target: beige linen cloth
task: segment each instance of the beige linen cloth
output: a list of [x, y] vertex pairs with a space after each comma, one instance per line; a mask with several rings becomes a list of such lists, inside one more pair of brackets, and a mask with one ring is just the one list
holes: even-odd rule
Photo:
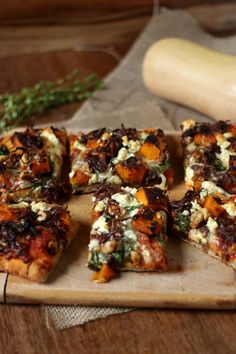
[[[122, 123], [128, 126], [133, 126], [137, 128], [152, 127], [159, 127], [165, 130], [179, 129], [180, 124], [183, 119], [193, 117], [199, 121], [211, 121], [211, 119], [183, 106], [171, 103], [156, 97], [147, 91], [142, 82], [141, 71], [141, 67], [144, 55], [146, 51], [155, 41], [168, 37], [178, 37], [188, 39], [217, 50], [231, 54], [236, 54], [236, 36], [222, 39], [212, 37], [204, 32], [199, 26], [194, 19], [184, 12], [162, 9], [159, 13], [155, 13], [150, 21], [129, 52], [119, 65], [105, 80], [105, 89], [87, 101], [65, 126], [69, 129], [92, 129], [106, 126], [112, 128], [119, 127]], [[47, 320], [51, 319], [56, 328], [61, 329], [67, 328], [85, 323], [89, 321], [132, 310], [125, 308], [105, 308], [78, 306], [44, 306], [46, 312]], [[61, 121], [58, 125], [62, 125]]]

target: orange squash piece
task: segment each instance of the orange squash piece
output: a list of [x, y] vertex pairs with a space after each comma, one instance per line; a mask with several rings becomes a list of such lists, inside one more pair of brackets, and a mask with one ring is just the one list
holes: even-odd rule
[[72, 185], [76, 185], [74, 184], [81, 185], [87, 185], [88, 182], [90, 178], [91, 177], [87, 175], [81, 171], [77, 171], [75, 175], [70, 179]]
[[196, 134], [194, 138], [194, 143], [197, 145], [207, 146], [211, 144], [214, 144], [216, 141], [216, 137], [212, 134]]
[[147, 219], [143, 214], [136, 215], [138, 216], [136, 218], [132, 220], [132, 224], [133, 228], [139, 232], [143, 233], [147, 235], [159, 234], [162, 228], [163, 224], [162, 219], [157, 217], [157, 215], [155, 212], [153, 216], [150, 220], [149, 216]]
[[89, 139], [86, 145], [87, 148], [90, 149], [94, 149], [98, 147], [99, 145], [98, 140], [100, 139]]
[[11, 221], [15, 219], [14, 215], [10, 209], [3, 205], [0, 205], [0, 222], [7, 221]]
[[[225, 214], [225, 209], [221, 207], [221, 206], [217, 201], [215, 197], [214, 199], [214, 195], [210, 195], [208, 196], [207, 196], [204, 203], [204, 207], [208, 210], [212, 217], [216, 217], [216, 218], [224, 214]], [[220, 197], [219, 195], [218, 197]]]
[[144, 143], [140, 149], [140, 153], [146, 158], [152, 160], [158, 160], [160, 156], [160, 149], [155, 145], [151, 143], [147, 142], [145, 143]]
[[124, 182], [133, 185], [138, 185], [142, 183], [146, 174], [147, 170], [146, 166], [142, 164], [138, 164], [135, 166], [129, 166], [124, 163], [126, 162], [121, 162], [116, 165], [116, 170], [118, 174]]
[[97, 282], [98, 283], [103, 283], [107, 282], [117, 276], [117, 273], [114, 271], [115, 270], [108, 265], [107, 264], [103, 264], [100, 270], [101, 271], [96, 272], [93, 276], [93, 280]]
[[228, 129], [228, 131], [235, 135], [236, 135], [236, 125], [230, 125]]
[[48, 159], [44, 159], [44, 161], [40, 161], [34, 160], [30, 162], [30, 166], [32, 173], [36, 175], [43, 174], [47, 173], [51, 171], [50, 161]]
[[137, 191], [136, 196], [137, 200], [142, 204], [146, 206], [149, 206], [149, 203], [148, 196], [147, 196], [144, 188], [141, 188]]
[[168, 206], [167, 208], [167, 203], [166, 199], [164, 195], [157, 194], [157, 190], [158, 191], [156, 187], [145, 187], [139, 189], [136, 194], [136, 197], [139, 202], [145, 206], [153, 210], [163, 210], [167, 212]]
[[165, 176], [167, 180], [167, 182], [170, 186], [171, 185], [174, 183], [174, 172], [173, 168], [171, 168], [167, 169], [164, 173]]

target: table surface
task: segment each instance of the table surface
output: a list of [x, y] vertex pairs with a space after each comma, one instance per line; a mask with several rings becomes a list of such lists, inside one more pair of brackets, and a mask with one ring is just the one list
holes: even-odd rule
[[[88, 323], [82, 326], [62, 331], [56, 331], [49, 323], [49, 329], [46, 325], [44, 310], [40, 306], [24, 305], [0, 305], [0, 353], [42, 353], [109, 353], [113, 352], [120, 353], [205, 353], [236, 353], [235, 333], [236, 327], [236, 317], [234, 312], [224, 311], [156, 310], [138, 310], [130, 313], [122, 314]], [[0, 59], [0, 70], [1, 74], [0, 87], [0, 92], [14, 90], [23, 86], [31, 85], [42, 79], [56, 79], [68, 73], [75, 68], [80, 67], [83, 75], [95, 70], [101, 77], [105, 75], [117, 65], [117, 59], [112, 55], [100, 52], [95, 53], [68, 51], [47, 54], [23, 55]], [[40, 119], [40, 121], [55, 121], [67, 119], [78, 109], [79, 104], [70, 104], [59, 109], [55, 109]], [[125, 44], [113, 47], [122, 56], [127, 50], [129, 45]], [[38, 117], [31, 122], [39, 121]]]

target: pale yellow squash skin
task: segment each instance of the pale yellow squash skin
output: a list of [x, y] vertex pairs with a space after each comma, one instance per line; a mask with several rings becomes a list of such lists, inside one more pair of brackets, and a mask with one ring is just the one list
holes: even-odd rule
[[144, 59], [142, 72], [144, 83], [151, 92], [161, 97], [171, 101], [177, 102], [194, 109], [216, 119], [228, 119], [236, 121], [236, 56], [232, 56], [211, 50], [189, 41], [175, 38], [167, 38], [153, 44], [147, 52]]

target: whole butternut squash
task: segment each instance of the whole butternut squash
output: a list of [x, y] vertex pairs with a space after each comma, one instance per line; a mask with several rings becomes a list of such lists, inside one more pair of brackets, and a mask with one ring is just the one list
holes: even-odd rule
[[236, 120], [236, 56], [232, 56], [211, 50], [189, 41], [175, 38], [167, 38], [154, 43], [146, 53], [143, 64], [143, 80], [148, 89], [155, 94], [161, 97], [190, 107], [208, 116], [218, 119], [225, 119]]

